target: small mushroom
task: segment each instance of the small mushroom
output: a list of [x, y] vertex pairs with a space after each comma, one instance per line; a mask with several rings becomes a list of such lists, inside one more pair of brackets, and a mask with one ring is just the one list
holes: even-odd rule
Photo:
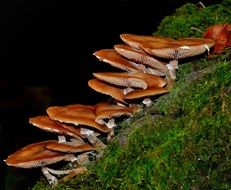
[[88, 83], [89, 87], [90, 87], [96, 91], [100, 93], [105, 94], [110, 96], [116, 100], [121, 101], [119, 102], [127, 103], [124, 100], [124, 93], [122, 89], [114, 87], [115, 86], [112, 86], [100, 81], [101, 80], [96, 79], [92, 79], [88, 81]]
[[128, 59], [148, 66], [150, 68], [146, 68], [146, 72], [152, 74], [154, 74], [160, 76], [168, 75], [170, 74], [168, 68], [165, 63], [162, 62], [154, 58], [154, 57], [142, 50], [138, 50], [131, 47], [127, 45], [123, 44], [118, 44], [120, 45], [115, 45], [114, 48], [118, 53]]
[[129, 89], [124, 89], [124, 94], [126, 94], [133, 90], [135, 89], [133, 88], [139, 88], [146, 89], [152, 87], [161, 87], [165, 86], [167, 82], [163, 79], [161, 77], [141, 72], [125, 72], [121, 73], [109, 72], [105, 72], [103, 73], [93, 73], [93, 75], [97, 78], [101, 80], [112, 84], [115, 85], [127, 87]]
[[214, 42], [213, 40], [205, 39], [185, 38], [183, 39], [175, 40], [175, 42], [167, 43], [154, 43], [150, 42], [142, 43], [140, 46], [142, 49], [152, 55], [163, 58], [167, 59], [171, 59], [171, 60], [167, 66], [169, 70], [171, 79], [175, 79], [176, 78], [175, 74], [175, 70], [178, 69], [178, 60], [181, 59], [201, 54], [203, 53], [211, 47], [213, 46]]
[[130, 87], [146, 89], [147, 87], [147, 83], [142, 79], [132, 76], [133, 75], [127, 72], [120, 73], [110, 72], [105, 72], [103, 73], [93, 73], [93, 74], [96, 78], [105, 82], [107, 82], [114, 85], [126, 87]]
[[49, 141], [44, 141], [31, 144], [23, 148], [8, 156], [6, 160], [4, 160], [7, 165], [20, 168], [31, 168], [42, 167], [43, 174], [44, 174], [50, 184], [53, 185], [57, 184], [58, 181], [56, 177], [51, 175], [44, 167], [45, 166], [56, 163], [63, 160], [71, 158], [69, 154], [65, 154], [48, 150], [45, 148], [47, 145], [58, 141], [51, 140], [47, 140]]
[[37, 116], [29, 119], [29, 123], [43, 130], [50, 132], [56, 133], [62, 135], [68, 135], [77, 139], [81, 141], [83, 141], [79, 130], [71, 126], [69, 126], [62, 124], [56, 122], [52, 120], [51, 119], [49, 116], [45, 115], [40, 115], [42, 116]]
[[66, 142], [58, 143], [60, 142], [56, 142], [52, 143], [48, 143], [50, 144], [46, 145], [46, 149], [59, 152], [68, 153], [79, 153], [81, 152], [92, 151], [96, 149], [91, 145], [86, 143], [82, 144], [77, 144], [76, 146], [76, 143], [70, 142]]
[[60, 106], [52, 106], [47, 109], [47, 112], [50, 118], [54, 118], [55, 116], [56, 115], [60, 113], [61, 112], [72, 111], [76, 113], [76, 115], [83, 116], [88, 115], [86, 116], [90, 117], [94, 118], [95, 117], [94, 110], [94, 106], [78, 104], [72, 104], [74, 105]]
[[159, 36], [147, 36], [143, 35], [127, 34], [121, 34], [120, 37], [125, 43], [132, 47], [136, 49], [140, 49], [139, 50], [143, 48], [140, 48], [140, 44], [143, 43], [149, 42], [158, 43], [170, 43], [175, 41], [173, 39]]
[[145, 71], [145, 66], [141, 64], [138, 64], [129, 60], [126, 59], [119, 54], [113, 49], [103, 49], [98, 51], [97, 51], [92, 55], [95, 55], [99, 60], [109, 64], [114, 67], [117, 68], [127, 71], [135, 71], [140, 70]]
[[142, 98], [143, 100], [143, 102], [142, 103], [146, 105], [148, 108], [151, 104], [151, 100], [150, 97], [162, 94], [169, 92], [166, 88], [156, 87], [152, 87], [154, 88], [144, 89], [137, 89], [127, 94], [125, 97], [126, 100], [129, 100]]
[[[99, 131], [102, 133], [107, 133], [111, 130], [105, 125], [101, 125], [95, 122], [95, 115], [94, 117], [86, 115], [77, 115], [79, 114], [75, 111], [71, 110], [68, 110], [60, 112], [52, 116], [52, 119], [61, 123], [67, 124], [71, 124], [79, 127], [80, 129], [80, 134], [86, 137], [91, 144], [100, 149], [101, 148], [106, 146], [98, 139], [96, 134], [95, 131]], [[88, 133], [83, 133], [83, 128], [88, 128]], [[95, 143], [96, 141], [97, 143], [97, 144]]]
[[56, 142], [49, 144], [46, 147], [46, 149], [53, 151], [61, 152], [66, 153], [78, 153], [77, 157], [76, 157], [71, 161], [76, 161], [78, 164], [79, 165], [87, 164], [89, 161], [89, 153], [95, 150], [95, 148], [91, 145], [87, 143], [83, 143], [69, 142], [64, 142], [62, 143]]

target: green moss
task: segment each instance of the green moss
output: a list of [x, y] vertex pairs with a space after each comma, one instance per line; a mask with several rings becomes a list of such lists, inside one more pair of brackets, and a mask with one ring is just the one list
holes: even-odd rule
[[[207, 189], [231, 189], [230, 179], [231, 163], [231, 137], [230, 133], [231, 129], [231, 54], [229, 49], [223, 54], [208, 60], [207, 57], [198, 57], [181, 63], [177, 75], [177, 80], [173, 88], [169, 94], [162, 96], [154, 101], [152, 107], [136, 114], [127, 120], [119, 123], [114, 140], [109, 144], [102, 158], [89, 168], [88, 172], [73, 179], [63, 184], [59, 184], [54, 188], [50, 188], [43, 179], [34, 186], [33, 190], [45, 189], [43, 190], [54, 189], [58, 190], [65, 189], [71, 190], [78, 189], [129, 189], [133, 190], [144, 189], [188, 189], [192, 188]], [[190, 30], [182, 30], [179, 32], [177, 28], [182, 25], [186, 28], [193, 26], [203, 29], [212, 23], [225, 22], [230, 22], [230, 0], [226, 0], [220, 5], [214, 5], [201, 10], [199, 14], [196, 6], [191, 4], [187, 4], [177, 10], [175, 14], [164, 19], [159, 28], [158, 34], [161, 34], [176, 38], [194, 35]], [[184, 14], [186, 19], [185, 23], [179, 20]], [[202, 24], [200, 16], [207, 15]]]
[[167, 16], [163, 19], [158, 28], [158, 31], [152, 34], [158, 35], [161, 35], [174, 38], [189, 37], [202, 37], [202, 33], [195, 30], [191, 29], [191, 27], [194, 27], [202, 31], [204, 31], [210, 26], [219, 23], [230, 23], [231, 21], [231, 5], [230, 0], [226, 0], [221, 4], [219, 4], [211, 6], [204, 8], [199, 8], [194, 4], [188, 3], [176, 10], [175, 14], [171, 16]]

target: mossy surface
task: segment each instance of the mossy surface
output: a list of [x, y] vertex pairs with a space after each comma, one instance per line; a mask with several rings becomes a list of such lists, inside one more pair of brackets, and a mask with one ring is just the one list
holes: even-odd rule
[[[147, 108], [125, 121], [121, 122], [117, 128], [117, 134], [113, 141], [109, 144], [102, 158], [91, 166], [86, 174], [81, 175], [65, 183], [60, 183], [54, 188], [49, 187], [44, 180], [39, 181], [33, 188], [33, 190], [46, 189], [68, 190], [83, 189], [93, 190], [98, 189], [184, 189], [231, 189], [231, 113], [231, 52], [228, 48], [226, 52], [210, 59], [205, 55], [181, 62], [177, 75], [177, 80], [171, 92], [154, 100], [153, 107]], [[178, 9], [174, 15], [166, 17], [160, 25], [157, 34], [176, 38], [190, 36], [200, 36], [192, 32], [178, 29], [179, 25], [186, 28], [193, 26], [203, 29], [212, 24], [223, 22], [230, 22], [231, 16], [231, 9], [227, 5], [231, 6], [231, 0], [226, 0], [221, 4], [205, 8], [200, 14], [196, 11], [197, 7], [192, 4], [188, 4]], [[185, 23], [181, 23], [180, 20], [183, 16], [189, 20]], [[202, 24], [201, 17], [207, 17]], [[217, 18], [214, 22], [210, 17]], [[171, 20], [172, 24], [166, 24]], [[220, 15], [218, 19], [216, 15]]]
[[202, 33], [191, 28], [192, 27], [196, 28], [202, 31], [205, 31], [209, 26], [220, 23], [230, 23], [231, 21], [231, 1], [229, 0], [224, 0], [221, 4], [217, 4], [204, 8], [198, 8], [198, 6], [194, 4], [188, 3], [181, 7], [177, 9], [175, 13], [174, 14], [170, 16], [166, 16], [162, 21], [159, 26], [157, 31], [152, 34], [158, 35], [162, 35], [168, 37], [176, 38], [176, 39], [184, 37], [202, 37]]

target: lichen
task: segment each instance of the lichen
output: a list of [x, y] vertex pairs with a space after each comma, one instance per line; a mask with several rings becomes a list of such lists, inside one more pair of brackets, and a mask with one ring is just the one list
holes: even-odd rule
[[[231, 163], [231, 153], [230, 149], [231, 145], [231, 119], [230, 115], [231, 111], [231, 50], [226, 48], [226, 52], [210, 59], [205, 55], [181, 62], [177, 74], [177, 80], [173, 88], [170, 93], [154, 100], [152, 107], [147, 108], [143, 111], [136, 114], [127, 120], [118, 124], [116, 136], [108, 146], [102, 158], [90, 167], [88, 172], [73, 179], [65, 183], [60, 183], [54, 188], [50, 188], [44, 180], [39, 181], [33, 188], [33, 190], [43, 189], [48, 190], [54, 189], [58, 190], [91, 189], [181, 189], [231, 189], [230, 179]], [[211, 24], [229, 22], [231, 18], [230, 0], [226, 0], [221, 4], [212, 6], [199, 10], [194, 4], [187, 4], [177, 10], [174, 15], [166, 17], [163, 21], [155, 34], [176, 38], [192, 36], [197, 37], [201, 35], [190, 30], [191, 25], [203, 30]], [[181, 21], [184, 16], [185, 21]]]

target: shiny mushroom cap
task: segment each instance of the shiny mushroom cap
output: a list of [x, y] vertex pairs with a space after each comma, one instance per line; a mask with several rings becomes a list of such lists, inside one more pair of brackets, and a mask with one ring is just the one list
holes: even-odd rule
[[143, 80], [147, 83], [147, 88], [156, 87], [162, 87], [166, 85], [167, 83], [168, 82], [159, 76], [156, 76], [151, 74], [140, 72], [132, 72], [128, 74], [134, 77], [136, 77]]
[[82, 139], [82, 137], [79, 130], [74, 128], [74, 127], [61, 124], [58, 123], [50, 119], [50, 117], [46, 115], [40, 115], [42, 116], [37, 116], [29, 119], [29, 123], [43, 130], [50, 132], [56, 133], [62, 135], [68, 135], [74, 137], [78, 139]]
[[94, 112], [94, 106], [78, 104], [72, 104], [74, 105], [60, 106], [52, 106], [47, 109], [47, 112], [50, 118], [52, 119], [58, 114], [62, 112], [71, 111], [76, 112], [76, 115], [83, 116], [85, 116], [93, 118], [95, 117]]
[[[85, 115], [79, 115], [74, 111], [63, 111], [58, 113], [52, 118], [56, 121], [58, 121], [62, 123], [76, 125], [74, 126], [83, 125], [89, 127], [94, 130], [98, 130], [102, 132], [109, 132], [109, 130], [106, 126], [102, 125], [99, 125], [99, 124], [95, 122], [95, 115], [93, 119], [91, 116]], [[80, 132], [81, 134], [81, 131]]]
[[[133, 114], [133, 110], [128, 107], [119, 107], [121, 108], [113, 109], [115, 110], [111, 109], [102, 111], [97, 114], [95, 122], [96, 121], [98, 123], [102, 123], [102, 120], [107, 119], [109, 119], [122, 116], [132, 116]], [[116, 107], [116, 106], [117, 105], [113, 106]]]
[[127, 72], [120, 73], [110, 72], [106, 72], [102, 73], [93, 73], [93, 74], [96, 78], [105, 82], [107, 82], [114, 85], [126, 87], [130, 87], [146, 89], [147, 87], [147, 83], [142, 79], [135, 77], [134, 77]]
[[101, 80], [96, 79], [92, 79], [88, 81], [88, 83], [89, 87], [90, 87], [96, 91], [100, 93], [105, 94], [110, 96], [116, 100], [121, 101], [119, 102], [127, 103], [124, 100], [124, 94], [122, 89], [114, 87], [115, 86], [112, 86], [100, 81]]
[[114, 67], [126, 71], [130, 71], [145, 70], [145, 68], [142, 64], [138, 64], [129, 60], [126, 59], [119, 54], [113, 49], [101, 49], [103, 50], [96, 51], [94, 54], [99, 60], [109, 64]]
[[163, 94], [169, 92], [166, 88], [162, 88], [154, 87], [153, 88], [145, 89], [137, 89], [127, 94], [125, 97], [126, 100], [133, 99], [144, 98], [153, 96]]
[[61, 152], [66, 153], [79, 153], [81, 152], [92, 151], [96, 149], [91, 145], [89, 144], [84, 144], [74, 145], [73, 143], [71, 144], [68, 142], [64, 143], [54, 142], [55, 143], [51, 143], [47, 145], [46, 144], [46, 149], [53, 151]]
[[177, 60], [197, 55], [204, 53], [207, 50], [214, 45], [214, 41], [209, 39], [183, 38], [182, 39], [176, 40], [174, 41], [176, 42], [168, 43], [155, 43], [149, 42], [141, 44], [140, 47], [145, 51], [155, 56], [167, 59]]
[[158, 43], [169, 43], [174, 41], [173, 39], [160, 36], [147, 36], [143, 35], [127, 34], [121, 34], [120, 37], [125, 43], [134, 48], [137, 49], [143, 49], [141, 48], [140, 48], [140, 44], [143, 43], [149, 42]]
[[137, 62], [146, 65], [150, 67], [158, 70], [166, 74], [170, 73], [169, 72], [167, 67], [166, 64], [154, 58], [154, 57], [142, 50], [138, 50], [131, 47], [127, 45], [123, 44], [118, 44], [120, 45], [115, 45], [114, 48], [118, 53], [126, 58], [135, 62]]
[[51, 140], [47, 140], [49, 141], [44, 141], [31, 144], [23, 148], [8, 156], [8, 157], [5, 161], [7, 165], [22, 168], [28, 168], [41, 167], [58, 162], [67, 158], [67, 155], [63, 154], [63, 153], [51, 151], [46, 149], [45, 147], [49, 144], [51, 144], [56, 142], [58, 141]]

